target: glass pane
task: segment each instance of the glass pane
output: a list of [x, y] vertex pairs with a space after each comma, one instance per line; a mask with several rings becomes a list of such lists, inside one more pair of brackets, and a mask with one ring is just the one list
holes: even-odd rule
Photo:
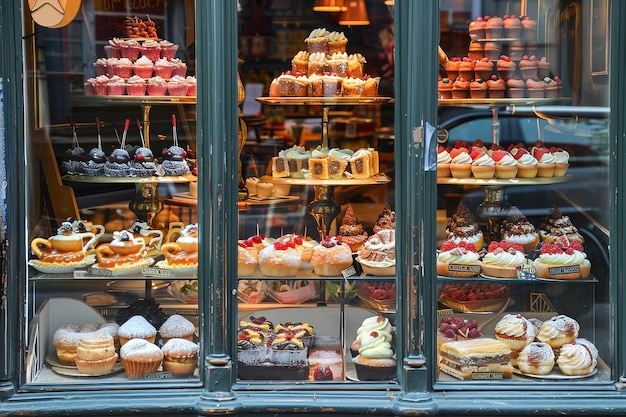
[[[25, 382], [33, 385], [54, 383], [60, 386], [108, 383], [127, 384], [136, 379], [158, 379], [157, 384], [179, 379], [186, 383], [199, 381], [198, 367], [197, 226], [196, 197], [190, 195], [190, 186], [195, 180], [195, 86], [194, 1], [163, 2], [99, 1], [86, 0], [74, 18], [61, 28], [44, 28], [42, 22], [29, 20], [25, 39], [27, 108], [26, 116], [28, 168], [26, 180], [28, 203], [26, 249], [29, 254]], [[132, 360], [132, 346], [155, 357], [149, 366]], [[94, 336], [94, 329], [106, 329], [110, 336]]]
[[[239, 212], [239, 277], [238, 281], [239, 317], [237, 378], [248, 381], [287, 380], [331, 381], [370, 380], [366, 372], [378, 371], [375, 379], [394, 382], [396, 375], [395, 341], [392, 337], [395, 320], [395, 248], [393, 104], [393, 8], [379, 1], [328, 2], [286, 1], [240, 1], [239, 22], [240, 77], [246, 92], [241, 104], [241, 173]], [[316, 11], [330, 3], [347, 5], [345, 12]], [[372, 358], [369, 353], [374, 345], [386, 352], [385, 358]], [[359, 327], [361, 350], [355, 343]]]
[[[478, 1], [454, 2], [440, 0], [441, 47], [446, 53], [439, 76], [439, 127], [448, 131], [447, 140], [440, 143], [438, 158], [438, 222], [437, 281], [438, 319], [434, 330], [438, 360], [437, 384], [481, 379], [493, 390], [489, 381], [504, 379], [506, 383], [528, 383], [532, 390], [537, 382], [594, 383], [612, 381], [613, 336], [609, 305], [610, 265], [609, 237], [610, 223], [609, 162], [608, 1], [562, 3], [554, 1]], [[592, 29], [589, 37], [583, 36], [585, 26]]]

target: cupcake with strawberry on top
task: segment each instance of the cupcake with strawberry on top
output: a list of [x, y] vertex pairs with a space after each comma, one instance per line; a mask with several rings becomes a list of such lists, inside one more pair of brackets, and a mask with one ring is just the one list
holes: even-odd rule
[[452, 177], [457, 178], [470, 178], [472, 173], [471, 169], [472, 163], [472, 159], [469, 154], [469, 150], [465, 147], [454, 147], [449, 153], [451, 158], [450, 165], [450, 170]]
[[513, 156], [507, 151], [502, 149], [498, 149], [491, 152], [491, 156], [495, 163], [495, 172], [496, 178], [507, 179], [516, 178], [518, 171], [517, 162]]
[[519, 178], [534, 178], [537, 176], [538, 168], [538, 162], [536, 158], [531, 154], [522, 146], [518, 147], [512, 147], [509, 151], [516, 161], [518, 169], [517, 176]]
[[556, 157], [550, 151], [547, 147], [542, 147], [540, 148], [534, 148], [533, 155], [538, 162], [537, 166], [538, 168], [537, 177], [553, 177], [555, 172], [556, 166]]
[[493, 159], [487, 154], [483, 148], [475, 146], [473, 146], [469, 156], [472, 158], [471, 170], [474, 177], [478, 179], [489, 179], [494, 177], [495, 173], [495, 163]]

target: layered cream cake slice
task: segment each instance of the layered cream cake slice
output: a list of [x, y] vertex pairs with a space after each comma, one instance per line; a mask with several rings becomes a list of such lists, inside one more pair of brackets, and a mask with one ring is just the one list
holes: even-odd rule
[[443, 343], [440, 347], [440, 359], [439, 368], [441, 371], [461, 380], [474, 379], [498, 379], [511, 378], [513, 369], [511, 363], [511, 350], [509, 346], [502, 342], [488, 338], [479, 338], [477, 339], [460, 340]]

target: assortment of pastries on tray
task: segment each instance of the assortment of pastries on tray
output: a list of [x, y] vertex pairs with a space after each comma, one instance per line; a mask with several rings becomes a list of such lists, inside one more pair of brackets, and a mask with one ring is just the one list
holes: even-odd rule
[[569, 153], [564, 149], [557, 147], [548, 147], [539, 141], [528, 147], [523, 144], [511, 145], [506, 149], [493, 143], [488, 149], [479, 138], [470, 145], [463, 141], [457, 141], [450, 147], [439, 146], [437, 157], [437, 177], [464, 179], [470, 178], [483, 179], [542, 178], [563, 177], [566, 173], [569, 166]]
[[387, 203], [381, 211], [370, 234], [357, 219], [351, 205], [347, 207], [337, 236], [326, 236], [320, 243], [310, 237], [291, 233], [274, 238], [258, 234], [238, 242], [238, 277], [264, 276], [269, 277], [294, 277], [298, 276], [311, 277], [319, 276], [328, 277], [341, 277], [346, 269], [351, 268], [356, 261], [365, 274], [381, 276], [395, 276], [395, 213]]
[[291, 67], [273, 80], [269, 87], [269, 97], [372, 97], [378, 95], [380, 77], [372, 77], [364, 73], [365, 58], [359, 53], [347, 54], [346, 49], [348, 41], [343, 32], [330, 32], [324, 28], [319, 28], [312, 31], [305, 40], [307, 50], [298, 51], [291, 60]]
[[[592, 342], [580, 336], [580, 325], [575, 319], [564, 315], [555, 314], [546, 320], [532, 317], [533, 313], [525, 313], [528, 317], [520, 313], [508, 313], [501, 315], [493, 328], [482, 328], [475, 319], [469, 319], [457, 316], [447, 316], [440, 321], [437, 334], [438, 344], [439, 370], [461, 380], [478, 379], [506, 379], [515, 374], [536, 378], [555, 379], [570, 379], [587, 377], [596, 374], [599, 356], [598, 350]], [[482, 332], [493, 336], [485, 336]]]
[[[61, 273], [83, 268], [99, 276], [101, 271], [108, 271], [103, 275], [122, 275], [135, 273], [140, 274], [142, 268], [154, 266], [174, 272], [184, 272], [195, 273], [198, 263], [198, 231], [197, 224], [189, 224], [185, 226], [181, 223], [164, 235], [163, 231], [149, 227], [146, 222], [137, 221], [128, 229], [113, 232], [110, 242], [100, 242], [105, 230], [103, 226], [91, 224], [82, 220], [68, 219], [57, 229], [57, 234], [48, 238], [38, 237], [31, 241], [31, 247], [34, 257], [28, 264], [43, 273]], [[155, 263], [155, 259], [164, 258]]]
[[456, 213], [449, 218], [446, 228], [446, 239], [441, 245], [437, 254], [437, 272], [439, 276], [458, 278], [486, 277], [500, 279], [504, 278], [513, 279], [523, 276], [532, 278], [560, 280], [573, 280], [590, 278], [591, 266], [583, 247], [585, 240], [568, 216], [564, 215], [557, 207], [553, 207], [550, 214], [542, 217], [537, 225], [530, 222], [518, 208], [513, 207], [499, 229], [501, 241], [491, 241], [485, 250], [483, 233], [467, 206], [461, 200]]
[[64, 324], [53, 330], [52, 343], [54, 351], [48, 353], [45, 360], [55, 373], [65, 376], [82, 377], [91, 377], [112, 375], [123, 371], [126, 378], [132, 379], [147, 378], [154, 374], [160, 373], [164, 377], [184, 378], [192, 376], [197, 368], [199, 350], [196, 325], [186, 318], [178, 314], [166, 315], [153, 300], [138, 299], [121, 311], [115, 322], [78, 322]]

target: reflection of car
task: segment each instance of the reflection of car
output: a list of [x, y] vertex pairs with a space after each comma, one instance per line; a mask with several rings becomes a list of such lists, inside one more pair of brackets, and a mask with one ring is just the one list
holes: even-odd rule
[[471, 107], [439, 107], [439, 128], [448, 131], [447, 142], [450, 146], [457, 140], [463, 140], [470, 143], [479, 138], [488, 146], [495, 139], [504, 147], [521, 142], [528, 146], [541, 139], [547, 146], [556, 146], [567, 150], [571, 155], [571, 164], [606, 164], [609, 149], [608, 130], [609, 109], [604, 107], [547, 106], [510, 106], [501, 108]]
[[[588, 243], [585, 247], [590, 257], [606, 259], [606, 250], [608, 246], [610, 193], [609, 188], [609, 109], [604, 107], [541, 106], [510, 106], [491, 109], [483, 107], [439, 107], [439, 128], [447, 131], [447, 141], [442, 145], [453, 146], [458, 139], [472, 144], [475, 139], [481, 139], [488, 148], [494, 137], [505, 148], [512, 144], [522, 143], [529, 148], [539, 139], [547, 146], [561, 147], [570, 153], [570, 165], [564, 181], [553, 183], [548, 180], [539, 180], [529, 185], [489, 187], [474, 186], [463, 188], [461, 198], [458, 186], [440, 186], [443, 196], [439, 204], [439, 209], [445, 209], [449, 214], [455, 210], [460, 197], [476, 215], [480, 204], [484, 203], [487, 195], [494, 197], [493, 190], [502, 191], [498, 196], [504, 203], [518, 208], [536, 226], [540, 217], [548, 215], [553, 207], [558, 207], [564, 214], [568, 215], [585, 236]], [[477, 214], [476, 218], [479, 223], [484, 221]], [[503, 209], [502, 216], [506, 216], [507, 211]], [[440, 139], [446, 136], [439, 134]]]

